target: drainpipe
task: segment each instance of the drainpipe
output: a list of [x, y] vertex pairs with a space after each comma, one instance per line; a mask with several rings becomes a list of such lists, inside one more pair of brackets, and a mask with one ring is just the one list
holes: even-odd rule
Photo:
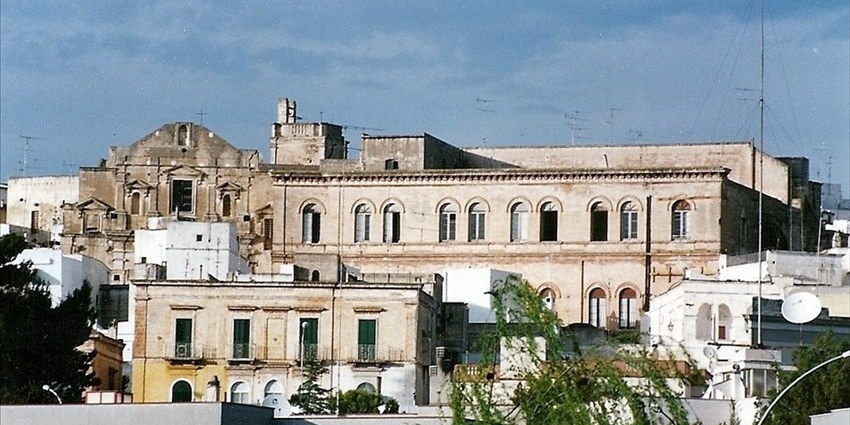
[[651, 235], [651, 206], [652, 196], [647, 194], [646, 201], [647, 208], [646, 209], [645, 231], [646, 235], [645, 250], [645, 281], [644, 296], [643, 311], [648, 313], [650, 305], [651, 283], [651, 267], [652, 261], [651, 246], [652, 242]]

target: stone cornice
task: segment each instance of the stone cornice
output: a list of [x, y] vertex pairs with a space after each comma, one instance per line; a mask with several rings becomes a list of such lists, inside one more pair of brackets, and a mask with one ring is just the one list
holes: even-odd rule
[[634, 181], [707, 180], [724, 180], [731, 170], [721, 167], [706, 168], [610, 170], [604, 169], [571, 170], [557, 169], [501, 169], [497, 170], [475, 169], [375, 172], [315, 172], [293, 171], [271, 173], [275, 185], [301, 184], [306, 185], [362, 184], [481, 184], [502, 184], [508, 182], [528, 183], [575, 182], [594, 182], [607, 181], [611, 182]]

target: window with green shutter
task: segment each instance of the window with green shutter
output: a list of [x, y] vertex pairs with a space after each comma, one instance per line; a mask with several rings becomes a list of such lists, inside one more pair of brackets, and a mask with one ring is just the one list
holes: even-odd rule
[[375, 361], [376, 357], [376, 319], [360, 319], [358, 322], [358, 361]]
[[318, 354], [318, 318], [301, 318], [299, 325], [300, 332], [299, 336], [299, 340], [303, 345], [301, 353], [304, 359], [316, 359]]
[[245, 359], [250, 358], [250, 319], [234, 319], [233, 324], [233, 358], [238, 359]]
[[192, 358], [192, 330], [193, 320], [188, 318], [177, 318], [175, 325], [175, 358]]

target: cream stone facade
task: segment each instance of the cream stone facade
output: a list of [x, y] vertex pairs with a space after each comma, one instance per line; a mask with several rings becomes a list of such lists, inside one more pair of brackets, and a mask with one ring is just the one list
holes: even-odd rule
[[134, 277], [133, 231], [160, 228], [164, 217], [198, 221], [224, 221], [236, 224], [240, 254], [254, 273], [278, 273], [289, 266], [296, 281], [338, 282], [340, 274], [338, 263], [324, 259], [337, 254], [343, 263], [366, 274], [431, 273], [460, 268], [491, 268], [520, 274], [553, 298], [553, 306], [565, 323], [586, 322], [610, 329], [637, 326], [638, 310], [648, 308], [647, 295], [664, 292], [689, 269], [711, 275], [718, 270], [718, 255], [751, 253], [758, 249], [759, 183], [763, 181], [763, 249], [809, 247], [816, 232], [794, 212], [799, 203], [790, 187], [793, 176], [783, 161], [760, 152], [749, 142], [625, 146], [458, 148], [427, 134], [400, 136], [363, 135], [361, 156], [348, 159], [342, 125], [298, 122], [294, 100], [281, 99], [269, 139], [271, 163], [262, 163], [257, 151], [236, 149], [206, 128], [192, 123], [167, 124], [128, 147], [114, 147], [100, 166], [81, 169], [79, 202], [66, 207], [63, 250], [94, 256], [111, 267], [113, 283], [129, 283]]
[[[414, 406], [428, 404], [428, 367], [432, 362], [440, 286], [440, 280], [434, 276], [384, 276], [380, 283], [352, 280], [345, 282], [282, 282], [281, 275], [243, 275], [237, 280], [225, 282], [201, 281], [134, 281], [137, 288], [135, 299], [136, 334], [134, 343], [133, 390], [135, 401], [150, 402], [221, 400], [259, 405], [267, 395], [280, 394], [288, 399], [303, 381], [302, 360], [313, 358], [321, 359], [330, 369], [320, 384], [326, 388], [349, 390], [367, 385], [382, 394], [396, 398], [403, 409], [410, 411]], [[208, 393], [208, 382], [219, 382], [220, 392]]]

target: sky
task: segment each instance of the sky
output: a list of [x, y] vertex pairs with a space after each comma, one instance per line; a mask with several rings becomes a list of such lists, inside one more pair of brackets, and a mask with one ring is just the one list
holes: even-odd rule
[[[203, 124], [238, 148], [257, 149], [268, 161], [268, 137], [279, 97], [295, 99], [302, 120], [342, 123], [356, 157], [361, 134], [430, 134], [456, 146], [590, 145], [754, 140], [773, 156], [808, 156], [812, 180], [842, 184], [844, 198], [850, 197], [850, 1], [766, 0], [762, 22], [759, 0], [461, 1], [253, 1], [249, 2], [181, 1], [1, 1], [0, 6], [0, 183], [12, 176], [72, 174], [81, 166], [96, 166], [112, 146], [129, 145], [167, 122], [190, 121]], [[761, 21], [764, 25], [764, 140], [759, 139], [760, 47]]]

